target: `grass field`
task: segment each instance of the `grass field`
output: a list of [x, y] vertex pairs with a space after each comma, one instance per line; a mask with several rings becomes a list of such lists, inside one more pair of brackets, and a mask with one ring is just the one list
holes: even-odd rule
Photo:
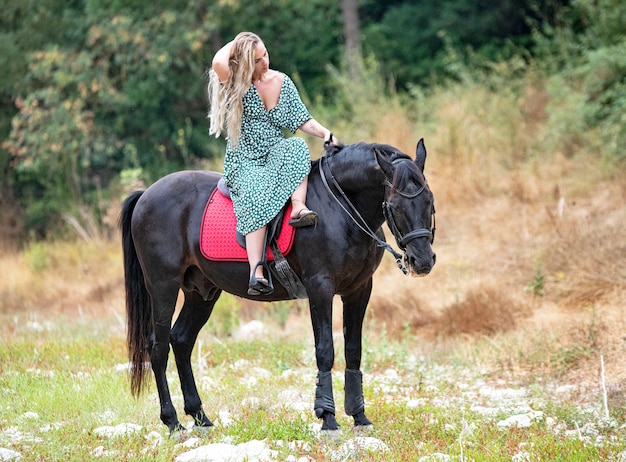
[[[194, 365], [205, 408], [217, 426], [209, 435], [194, 435], [184, 444], [168, 436], [158, 417], [158, 401], [154, 389], [137, 401], [130, 397], [125, 369], [124, 332], [115, 317], [76, 320], [62, 315], [53, 320], [14, 321], [0, 349], [1, 367], [0, 446], [20, 453], [24, 460], [172, 460], [196, 447], [225, 442], [234, 445], [262, 439], [275, 460], [393, 460], [438, 460], [435, 454], [444, 454], [452, 460], [508, 461], [513, 460], [620, 460], [617, 455], [624, 451], [625, 415], [611, 408], [609, 419], [605, 416], [599, 381], [586, 403], [580, 402], [580, 384], [508, 371], [493, 371], [493, 365], [478, 363], [468, 352], [454, 353], [462, 344], [449, 345], [449, 353], [438, 352], [436, 360], [422, 353], [418, 336], [393, 341], [380, 334], [367, 337], [364, 361], [366, 403], [376, 429], [363, 434], [353, 431], [350, 420], [341, 411], [337, 412], [343, 432], [334, 438], [320, 438], [319, 426], [311, 410], [314, 391], [314, 359], [311, 341], [299, 341], [269, 320], [264, 325], [274, 333], [249, 339], [219, 338], [204, 332]], [[169, 372], [175, 403], [181, 413], [183, 406], [174, 369]], [[337, 372], [333, 380], [339, 410], [342, 402], [342, 373]], [[359, 448], [358, 443], [371, 442], [373, 437], [381, 444], [374, 449]], [[476, 350], [488, 348], [476, 343]]]

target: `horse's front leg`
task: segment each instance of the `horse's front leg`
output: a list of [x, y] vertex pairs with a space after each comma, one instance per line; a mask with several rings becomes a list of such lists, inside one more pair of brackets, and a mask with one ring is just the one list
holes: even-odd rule
[[372, 287], [371, 277], [367, 284], [351, 294], [342, 296], [343, 306], [343, 317], [346, 367], [345, 374], [345, 397], [344, 406], [346, 414], [352, 416], [356, 427], [369, 427], [373, 425], [365, 415], [365, 405], [362, 384], [362, 373], [360, 369], [362, 353], [362, 330], [363, 322]]
[[335, 408], [332, 384], [332, 369], [334, 361], [334, 349], [332, 331], [332, 291], [321, 287], [314, 289], [308, 287], [310, 310], [315, 343], [316, 362], [318, 369], [314, 407], [316, 416], [323, 420], [322, 431], [338, 430], [339, 426], [335, 417]]

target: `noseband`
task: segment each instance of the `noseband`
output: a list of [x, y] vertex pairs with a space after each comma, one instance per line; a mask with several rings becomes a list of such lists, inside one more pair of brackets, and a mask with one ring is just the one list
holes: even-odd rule
[[[327, 190], [343, 210], [351, 219], [364, 233], [377, 242], [378, 246], [383, 248], [388, 251], [394, 256], [397, 266], [406, 276], [409, 272], [404, 262], [406, 258], [394, 250], [392, 246], [379, 238], [376, 234], [369, 226], [337, 182], [330, 169], [330, 165], [325, 166], [328, 170], [333, 186], [346, 203], [347, 207], [343, 204], [330, 186], [324, 169], [324, 165], [329, 163], [328, 157], [325, 156], [320, 159], [319, 169], [321, 178]], [[424, 228], [411, 231], [403, 236], [399, 230], [393, 215], [392, 207], [388, 201], [391, 184], [388, 180], [385, 184], [385, 199], [382, 204], [383, 208], [383, 214], [394, 236], [399, 247], [404, 253], [408, 243], [418, 238], [428, 237], [432, 245], [434, 238], [435, 230], [434, 221], [434, 216], [435, 212], [434, 205], [431, 208], [431, 230]], [[394, 192], [406, 198], [415, 198], [425, 190], [427, 183], [425, 180], [423, 185], [416, 193], [412, 194], [405, 193], [397, 190]]]

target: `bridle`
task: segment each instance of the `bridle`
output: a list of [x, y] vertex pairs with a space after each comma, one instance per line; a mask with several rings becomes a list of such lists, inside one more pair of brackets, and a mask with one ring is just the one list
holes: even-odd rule
[[[410, 231], [404, 235], [400, 231], [393, 214], [393, 209], [389, 200], [390, 192], [392, 185], [389, 181], [385, 182], [386, 199], [383, 203], [383, 213], [400, 249], [404, 252], [408, 243], [418, 238], [426, 237], [428, 238], [433, 245], [436, 228], [435, 224], [435, 213], [434, 202], [431, 206], [431, 215], [429, 227]], [[407, 193], [396, 189], [394, 193], [409, 199], [413, 199], [419, 196], [425, 189], [427, 185], [427, 181], [424, 177], [424, 183], [420, 189], [414, 193]]]
[[[406, 257], [395, 251], [391, 245], [379, 238], [376, 234], [369, 226], [362, 216], [337, 182], [330, 168], [328, 156], [324, 156], [320, 160], [319, 168], [322, 181], [328, 191], [333, 198], [356, 225], [360, 229], [377, 243], [378, 246], [388, 251], [394, 256], [397, 266], [406, 276], [409, 272], [405, 264]], [[431, 208], [431, 218], [430, 229], [422, 228], [411, 231], [403, 235], [396, 223], [393, 213], [393, 209], [391, 205], [388, 201], [392, 185], [389, 181], [385, 181], [385, 199], [382, 204], [384, 217], [398, 245], [403, 252], [406, 252], [406, 247], [410, 241], [420, 238], [429, 238], [431, 245], [434, 241], [435, 227], [434, 215], [435, 213], [434, 204]], [[397, 190], [393, 191], [403, 197], [410, 199], [417, 197], [425, 190], [427, 184], [426, 179], [421, 188], [415, 193], [407, 193]], [[324, 170], [325, 165], [328, 170], [330, 179], [333, 186], [346, 204], [345, 206], [331, 187], [328, 181], [327, 175]]]

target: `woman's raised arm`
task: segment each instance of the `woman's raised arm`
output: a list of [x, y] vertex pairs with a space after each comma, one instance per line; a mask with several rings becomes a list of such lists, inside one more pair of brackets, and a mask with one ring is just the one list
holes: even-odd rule
[[233, 41], [231, 41], [222, 47], [215, 55], [212, 61], [212, 67], [221, 82], [226, 82], [229, 78], [230, 74], [230, 70], [229, 63]]

